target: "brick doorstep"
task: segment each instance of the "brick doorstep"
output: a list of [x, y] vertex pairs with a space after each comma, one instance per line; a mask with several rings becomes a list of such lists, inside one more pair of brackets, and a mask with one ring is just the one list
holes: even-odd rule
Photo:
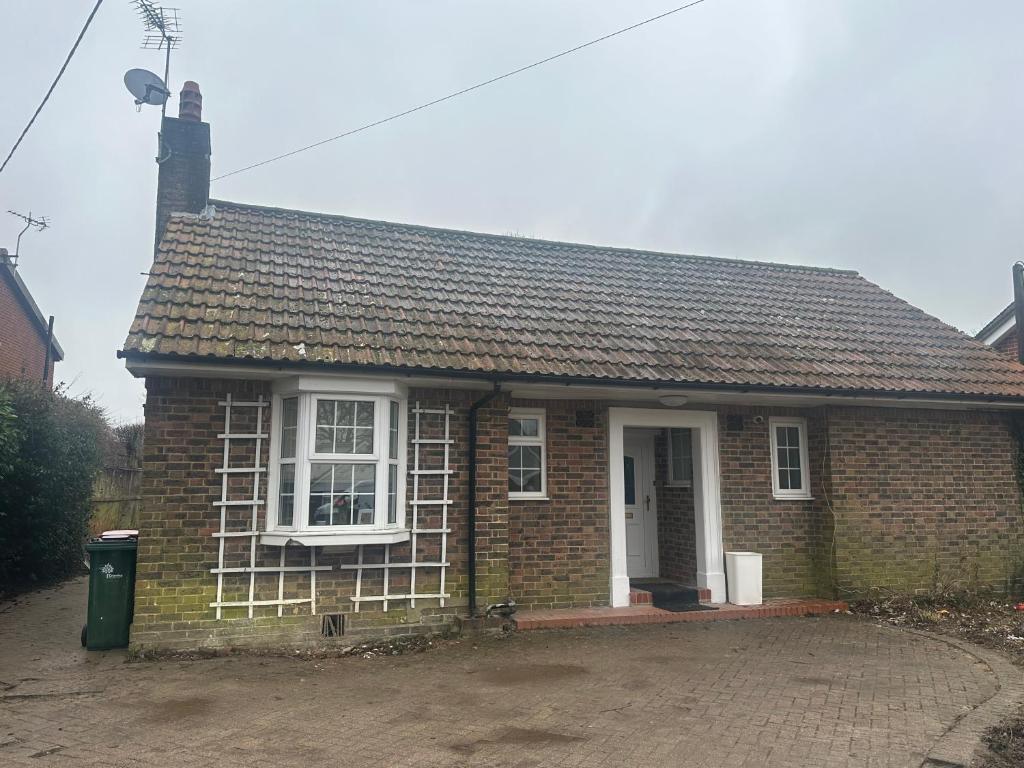
[[515, 619], [516, 630], [572, 628], [594, 626], [673, 623], [678, 622], [715, 621], [790, 616], [822, 615], [847, 611], [848, 605], [842, 601], [807, 599], [770, 600], [761, 606], [738, 606], [727, 604], [716, 606], [717, 610], [674, 613], [648, 605], [635, 605], [619, 608], [609, 607], [529, 611], [518, 614]]

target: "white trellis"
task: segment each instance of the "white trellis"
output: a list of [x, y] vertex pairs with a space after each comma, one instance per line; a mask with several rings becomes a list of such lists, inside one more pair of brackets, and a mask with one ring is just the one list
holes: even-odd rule
[[[230, 393], [217, 404], [225, 409], [224, 432], [217, 437], [223, 441], [223, 465], [215, 471], [221, 475], [221, 500], [213, 505], [219, 508], [220, 527], [213, 535], [218, 541], [218, 565], [210, 571], [217, 576], [216, 601], [209, 604], [216, 609], [216, 618], [221, 620], [223, 608], [243, 607], [248, 609], [248, 617], [253, 618], [256, 606], [277, 606], [278, 616], [282, 616], [285, 605], [310, 603], [311, 613], [316, 613], [316, 571], [331, 570], [331, 565], [317, 565], [315, 547], [310, 547], [310, 565], [285, 566], [285, 548], [281, 547], [278, 565], [257, 566], [257, 546], [259, 534], [259, 509], [265, 503], [259, 496], [261, 478], [268, 470], [261, 464], [263, 440], [270, 438], [263, 431], [263, 412], [270, 404], [261, 397], [254, 401], [234, 401]], [[249, 538], [249, 566], [225, 567], [225, 547], [227, 538]], [[224, 575], [249, 575], [248, 600], [223, 601]], [[285, 573], [308, 573], [310, 580], [310, 598], [284, 598]], [[256, 408], [254, 433], [232, 433], [232, 408]], [[238, 500], [229, 499], [229, 476], [242, 474], [252, 475], [252, 498]], [[231, 441], [254, 441], [254, 459], [251, 465], [231, 466]], [[278, 574], [277, 599], [256, 600], [256, 580], [257, 574]], [[249, 507], [251, 513], [247, 529], [240, 531], [228, 531], [228, 511], [229, 507]]]
[[[442, 408], [422, 408], [417, 401], [412, 412], [414, 416], [413, 448], [412, 491], [408, 512], [410, 519], [410, 558], [408, 562], [396, 562], [391, 559], [391, 545], [384, 544], [383, 563], [365, 563], [364, 558], [364, 546], [358, 546], [357, 563], [337, 566], [343, 570], [354, 570], [356, 574], [355, 594], [351, 598], [358, 613], [363, 602], [381, 602], [384, 611], [388, 610], [389, 602], [406, 599], [413, 608], [417, 599], [438, 599], [441, 608], [450, 596], [445, 590], [445, 578], [447, 563], [448, 511], [452, 502], [449, 498], [449, 479], [453, 473], [450, 462], [451, 436], [451, 416], [455, 413], [447, 404]], [[417, 538], [426, 535], [440, 536], [438, 561], [417, 561]], [[416, 593], [416, 571], [429, 568], [440, 569], [438, 591], [433, 593]], [[421, 418], [428, 415], [443, 417], [443, 438], [423, 438], [421, 431]], [[443, 466], [426, 469], [421, 462], [421, 446], [441, 446], [443, 450]], [[382, 571], [382, 595], [363, 595], [363, 576], [364, 572]], [[409, 570], [409, 593], [396, 593], [388, 591], [391, 570]], [[441, 507], [441, 524], [439, 528], [421, 528], [419, 510], [426, 507]], [[421, 497], [422, 489], [420, 478], [426, 476], [440, 476], [441, 498], [425, 499]]]

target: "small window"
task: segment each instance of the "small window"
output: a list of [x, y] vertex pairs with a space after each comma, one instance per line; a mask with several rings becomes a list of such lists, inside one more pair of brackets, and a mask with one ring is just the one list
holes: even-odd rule
[[808, 469], [806, 425], [805, 419], [793, 418], [771, 418], [769, 424], [770, 428], [774, 497], [782, 499], [811, 499]]
[[511, 409], [509, 420], [509, 444], [508, 448], [509, 466], [509, 497], [513, 499], [546, 498], [545, 416], [543, 411], [520, 409]]
[[687, 487], [692, 486], [693, 472], [692, 441], [692, 431], [688, 428], [669, 428], [667, 434], [668, 484], [672, 486]]

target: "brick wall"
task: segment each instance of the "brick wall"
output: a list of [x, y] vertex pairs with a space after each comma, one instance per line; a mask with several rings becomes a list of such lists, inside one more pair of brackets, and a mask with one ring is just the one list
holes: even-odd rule
[[827, 422], [831, 469], [830, 506], [835, 518], [837, 586], [858, 592], [868, 588], [929, 589], [936, 584], [1004, 586], [1024, 565], [1024, 520], [1013, 464], [1015, 447], [1007, 416], [1003, 414], [949, 411], [840, 408], [829, 410]]
[[[843, 408], [805, 410], [725, 407], [719, 409], [723, 534], [725, 548], [763, 552], [765, 596], [809, 595], [870, 588], [923, 589], [940, 579], [1001, 586], [1021, 567], [1023, 519], [1013, 466], [1014, 446], [1005, 416], [991, 413]], [[606, 605], [609, 598], [607, 406], [580, 401], [511, 401], [504, 394], [480, 410], [478, 496], [478, 598], [481, 606], [513, 596], [524, 608]], [[271, 394], [265, 382], [162, 378], [147, 379], [146, 432], [134, 642], [138, 647], [319, 643], [319, 621], [306, 604], [286, 607], [279, 619], [276, 606], [258, 607], [252, 620], [243, 608], [226, 609], [220, 622], [208, 604], [215, 599], [218, 514], [224, 409], [218, 403], [229, 393], [241, 401]], [[366, 604], [354, 615], [355, 572], [337, 569], [317, 574], [317, 613], [345, 613], [349, 632], [391, 633], [431, 627], [465, 611], [467, 600], [467, 441], [469, 404], [482, 393], [423, 389], [410, 392], [410, 405], [452, 406], [449, 505], [446, 587], [451, 596], [443, 609], [436, 600], [394, 601], [385, 614], [380, 603]], [[507, 413], [511, 405], [544, 408], [547, 415], [548, 500], [507, 500]], [[695, 571], [692, 496], [688, 489], [666, 488], [663, 438], [657, 442], [662, 575], [692, 582]], [[773, 499], [768, 421], [771, 415], [801, 415], [807, 419], [812, 500]], [[248, 538], [226, 542], [226, 566], [248, 565]], [[336, 566], [355, 562], [355, 549], [317, 550], [318, 563]], [[309, 596], [309, 574], [288, 574], [285, 597]], [[246, 598], [248, 576], [225, 577], [224, 600]], [[256, 600], [277, 596], [277, 574], [257, 576]], [[419, 561], [439, 558], [438, 539], [423, 536], [416, 547]], [[418, 593], [440, 588], [436, 569], [417, 571]], [[245, 499], [251, 491], [251, 475], [231, 479], [231, 498]], [[364, 573], [363, 594], [381, 594], [383, 571]], [[285, 551], [288, 566], [309, 563], [309, 549], [291, 546]], [[425, 447], [420, 468], [440, 468], [441, 447]], [[421, 437], [442, 437], [442, 420], [423, 417]], [[280, 548], [258, 546], [258, 565], [277, 565]], [[438, 476], [421, 476], [422, 495], [439, 499]], [[253, 447], [242, 444], [232, 450], [234, 464], [254, 462]], [[241, 531], [247, 524], [248, 507], [229, 512], [229, 526]], [[409, 586], [409, 571], [391, 570], [390, 591]], [[440, 527], [440, 512], [423, 510], [420, 527]], [[364, 547], [364, 562], [381, 562], [384, 548]], [[391, 547], [392, 561], [408, 559], [408, 544]], [[237, 410], [233, 431], [256, 428]]]
[[[46, 340], [38, 326], [30, 316], [6, 278], [0, 276], [0, 378], [27, 379], [40, 382], [45, 362]], [[51, 360], [47, 384], [52, 388], [54, 364]]]
[[1014, 328], [993, 344], [992, 347], [997, 350], [1016, 360], [1018, 359], [1019, 339], [1016, 329]]
[[[246, 608], [226, 608], [219, 622], [211, 605], [216, 595], [217, 540], [212, 536], [219, 528], [219, 513], [213, 503], [221, 498], [221, 479], [215, 470], [223, 465], [224, 408], [218, 404], [229, 392], [236, 401], [270, 397], [269, 384], [259, 382], [153, 377], [147, 379], [145, 450], [143, 460], [143, 503], [139, 521], [140, 538], [133, 645], [160, 648], [236, 645], [308, 644], [320, 642], [319, 614], [344, 613], [349, 634], [385, 634], [435, 627], [454, 615], [464, 613], [466, 602], [466, 414], [472, 393], [435, 390], [411, 392], [410, 402], [433, 408], [449, 404], [456, 410], [449, 427], [455, 442], [450, 454], [449, 519], [447, 591], [451, 596], [443, 610], [434, 599], [418, 599], [415, 609], [403, 600], [391, 602], [385, 615], [380, 603], [363, 604], [358, 615], [354, 614], [355, 572], [338, 569], [317, 573], [317, 616], [310, 615], [309, 604], [285, 606], [283, 619], [277, 617], [277, 606], [258, 606], [250, 620]], [[226, 540], [226, 567], [249, 565], [249, 538]], [[242, 600], [248, 597], [248, 575], [225, 575], [223, 600]], [[285, 598], [309, 597], [309, 572], [286, 574]], [[333, 551], [316, 548], [319, 565], [353, 564], [357, 556], [354, 548]], [[277, 574], [258, 574], [255, 599], [277, 598]], [[418, 540], [417, 559], [439, 561], [439, 537], [423, 536]], [[232, 476], [229, 499], [249, 499], [252, 489], [251, 475]], [[417, 593], [439, 590], [438, 569], [417, 570]], [[425, 415], [420, 423], [422, 438], [443, 437], [442, 417]], [[243, 530], [248, 526], [249, 507], [228, 508], [228, 529]], [[253, 410], [234, 408], [232, 432], [254, 429]], [[382, 594], [383, 571], [364, 572], [362, 594]], [[254, 444], [239, 442], [232, 447], [232, 465], [251, 464]], [[257, 565], [279, 565], [280, 547], [257, 546]], [[309, 564], [308, 548], [286, 547], [286, 566]], [[437, 469], [444, 458], [439, 447], [421, 452], [421, 467]], [[395, 570], [390, 573], [389, 591], [400, 591], [409, 586], [409, 570]], [[439, 477], [421, 477], [422, 497], [440, 498]], [[423, 510], [419, 527], [440, 527], [439, 509]], [[383, 562], [383, 546], [364, 547], [364, 563]], [[410, 544], [392, 546], [392, 561], [408, 560]], [[263, 441], [262, 465], [268, 460], [269, 444]], [[269, 408], [263, 422], [264, 433], [270, 430]], [[261, 482], [260, 498], [266, 498], [266, 479]], [[261, 509], [258, 520], [262, 529], [266, 513]]]
[[[512, 596], [525, 608], [550, 608], [607, 605], [609, 601], [610, 557], [608, 498], [607, 409], [596, 403], [585, 401], [531, 401], [514, 401], [514, 406], [546, 409], [548, 501], [516, 500], [509, 503], [509, 569]], [[507, 466], [507, 417], [499, 430], [506, 451], [505, 460]], [[501, 478], [502, 491], [507, 499], [507, 476]], [[578, 426], [577, 412], [585, 417]]]
[[[821, 546], [820, 511], [822, 468], [821, 441], [821, 413], [815, 410], [723, 407], [719, 409], [719, 446], [721, 473], [721, 498], [724, 546], [726, 550], [749, 550], [763, 553], [763, 586], [765, 597], [816, 595], [824, 578]], [[811, 490], [814, 497], [810, 500], [777, 500], [773, 495], [769, 422], [770, 416], [801, 416], [807, 418]]]

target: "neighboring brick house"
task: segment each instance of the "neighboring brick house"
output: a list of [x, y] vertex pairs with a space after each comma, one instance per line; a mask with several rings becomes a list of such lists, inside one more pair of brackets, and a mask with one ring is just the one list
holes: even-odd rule
[[628, 250], [465, 232], [209, 200], [209, 131], [196, 112], [164, 123], [156, 257], [122, 354], [131, 373], [146, 380], [144, 486], [133, 642], [140, 646], [180, 647], [311, 642], [326, 628], [347, 633], [430, 627], [512, 597], [523, 609], [627, 605], [631, 578], [661, 576], [707, 589], [713, 602], [725, 600], [724, 550], [749, 549], [763, 553], [766, 596], [846, 595], [876, 588], [915, 590], [956, 583], [1004, 588], [1024, 569], [1024, 532], [1013, 420], [1024, 405], [1024, 368], [849, 271]]
[[976, 339], [1007, 355], [1015, 360], [1019, 359], [1019, 339], [1016, 327], [1015, 304], [1011, 303], [975, 335]]
[[0, 249], [0, 379], [23, 379], [43, 381], [45, 368], [45, 385], [52, 388], [54, 364], [63, 359], [63, 351], [55, 337], [50, 340], [50, 355], [47, 361], [47, 341], [49, 330], [49, 323], [40, 310], [5, 249]]

